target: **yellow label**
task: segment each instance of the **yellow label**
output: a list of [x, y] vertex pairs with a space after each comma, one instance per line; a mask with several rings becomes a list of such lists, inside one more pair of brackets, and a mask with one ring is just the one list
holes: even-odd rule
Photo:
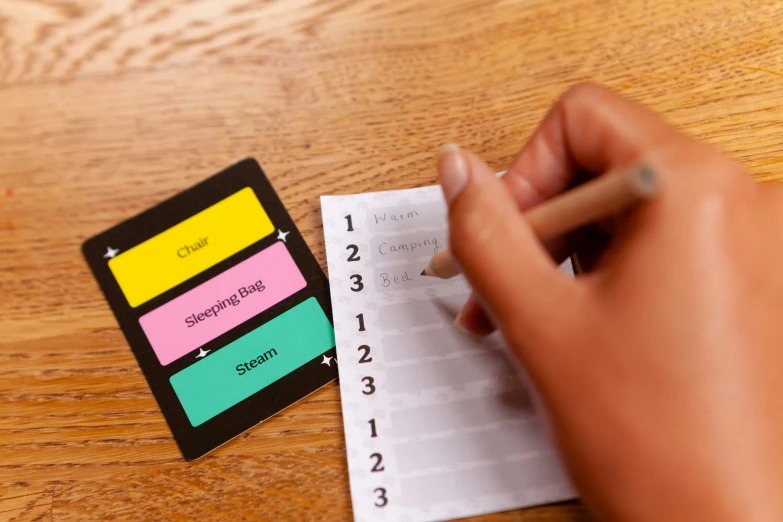
[[109, 260], [109, 267], [132, 308], [136, 307], [200, 273], [273, 232], [274, 226], [251, 188], [247, 187], [239, 191], [176, 225]]

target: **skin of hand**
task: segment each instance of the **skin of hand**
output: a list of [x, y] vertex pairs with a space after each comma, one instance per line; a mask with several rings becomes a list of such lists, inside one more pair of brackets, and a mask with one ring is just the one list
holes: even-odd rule
[[[684, 135], [645, 108], [599, 86], [589, 84], [572, 87], [556, 103], [500, 180], [480, 158], [452, 144], [442, 147], [438, 162], [439, 179], [449, 206], [450, 246], [475, 292], [457, 319], [459, 327], [481, 335], [497, 326], [533, 380], [548, 411], [558, 449], [584, 502], [600, 520], [644, 522], [709, 521], [783, 521], [783, 319], [778, 305], [783, 304], [783, 277], [777, 269], [783, 258], [783, 192], [779, 187], [755, 185], [741, 166], [706, 145]], [[590, 272], [573, 280], [558, 270], [552, 251], [564, 251], [568, 244], [543, 246], [534, 236], [520, 212], [566, 190], [577, 175], [594, 175], [642, 163], [652, 167], [662, 180], [661, 195], [613, 221], [611, 242]]]

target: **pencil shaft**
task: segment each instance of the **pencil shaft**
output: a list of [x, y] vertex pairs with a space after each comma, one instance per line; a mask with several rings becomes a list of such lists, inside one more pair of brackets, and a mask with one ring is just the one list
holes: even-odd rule
[[640, 167], [626, 172], [606, 174], [551, 199], [527, 212], [524, 216], [537, 236], [543, 240], [556, 237], [585, 225], [616, 214], [630, 207], [641, 199], [651, 198], [657, 188], [657, 182], [653, 188], [640, 183], [655, 183], [655, 178], [650, 182], [650, 177], [655, 175], [645, 167]]
[[[659, 188], [657, 176], [649, 167], [643, 165], [618, 173], [608, 173], [545, 202], [524, 214], [524, 216], [537, 236], [543, 240], [556, 237], [590, 223], [609, 217], [629, 208], [640, 201], [654, 196]], [[447, 279], [457, 275], [462, 271], [449, 250], [444, 250], [435, 254], [425, 269], [426, 275]]]

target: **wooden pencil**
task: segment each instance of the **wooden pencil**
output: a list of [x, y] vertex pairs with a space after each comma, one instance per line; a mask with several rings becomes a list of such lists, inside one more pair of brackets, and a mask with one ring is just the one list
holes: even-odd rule
[[[556, 237], [586, 225], [619, 213], [645, 200], [652, 198], [659, 192], [660, 184], [658, 176], [648, 165], [638, 165], [630, 169], [607, 173], [576, 187], [538, 205], [523, 215], [539, 239], [544, 240]], [[451, 278], [461, 273], [461, 269], [450, 251], [446, 249], [435, 254], [421, 274], [446, 279]]]

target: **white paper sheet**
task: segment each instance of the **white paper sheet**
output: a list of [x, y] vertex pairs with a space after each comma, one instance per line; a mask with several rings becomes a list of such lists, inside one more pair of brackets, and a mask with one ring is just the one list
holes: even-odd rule
[[336, 339], [337, 354], [353, 508], [356, 521], [380, 520], [413, 522], [450, 519], [575, 498], [575, 494], [550, 443], [536, 396], [506, 357], [502, 339], [496, 334], [484, 340], [465, 335], [452, 325], [470, 290], [463, 277], [445, 281], [420, 275], [431, 255], [447, 245], [446, 208], [438, 186], [414, 189], [321, 198]]

